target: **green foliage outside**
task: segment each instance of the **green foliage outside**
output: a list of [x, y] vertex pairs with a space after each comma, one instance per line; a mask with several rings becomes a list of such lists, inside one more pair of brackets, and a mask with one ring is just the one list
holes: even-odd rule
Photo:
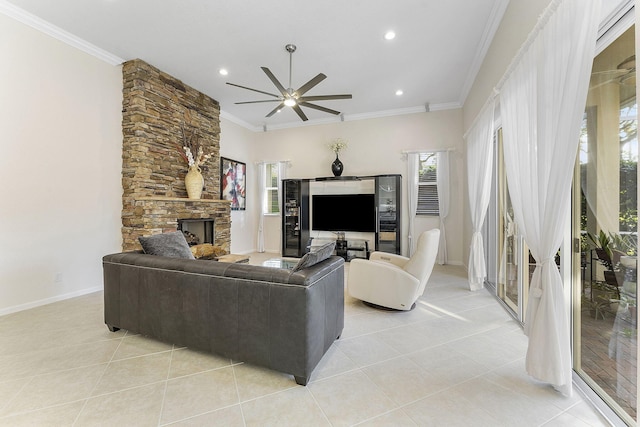
[[637, 206], [637, 160], [622, 159], [620, 165], [620, 231], [631, 232], [637, 231], [637, 221], [638, 217]]
[[[637, 179], [637, 159], [628, 159], [622, 158], [620, 162], [620, 170], [619, 179], [620, 191], [619, 222], [619, 232], [636, 232], [638, 220], [637, 201], [637, 188], [638, 184]], [[581, 194], [581, 230], [587, 230], [587, 201], [584, 192], [584, 183], [586, 183], [586, 172], [587, 164], [581, 164], [581, 174], [583, 182]]]

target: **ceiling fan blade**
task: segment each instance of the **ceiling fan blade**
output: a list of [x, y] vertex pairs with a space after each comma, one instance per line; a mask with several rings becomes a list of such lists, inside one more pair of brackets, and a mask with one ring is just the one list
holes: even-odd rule
[[264, 117], [268, 118], [272, 116], [284, 107], [284, 103], [282, 101], [281, 103]]
[[296, 105], [291, 108], [298, 114], [298, 115], [303, 121], [307, 121], [308, 119], [307, 117], [302, 110], [299, 105], [296, 104]]
[[350, 94], [343, 94], [339, 95], [327, 95], [311, 96], [298, 98], [300, 102], [314, 101], [331, 100], [348, 99], [352, 99], [352, 95]]
[[309, 90], [325, 79], [326, 79], [327, 76], [322, 73], [319, 73], [319, 74], [310, 80], [298, 89], [296, 92], [299, 98], [301, 96]]
[[263, 91], [247, 87], [227, 82], [226, 84], [236, 87], [242, 88], [248, 90], [264, 94], [278, 98], [280, 98], [280, 95], [278, 95]]
[[340, 112], [335, 110], [324, 107], [306, 102], [300, 102], [299, 104], [302, 106], [314, 109], [328, 113], [336, 115], [340, 115]]
[[268, 77], [280, 92], [281, 92], [282, 96], [286, 97], [288, 96], [288, 92], [267, 67], [260, 67], [263, 71]]
[[282, 101], [279, 99], [274, 99], [272, 100], [262, 100], [252, 101], [236, 102], [235, 104], [239, 105], [240, 104], [246, 104], [261, 103], [280, 102]]

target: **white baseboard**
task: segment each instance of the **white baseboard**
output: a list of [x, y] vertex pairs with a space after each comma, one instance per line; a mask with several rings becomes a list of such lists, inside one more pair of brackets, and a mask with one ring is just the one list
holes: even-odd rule
[[232, 254], [241, 255], [248, 255], [256, 251], [240, 251], [236, 252], [232, 252]]
[[448, 261], [446, 265], [447, 265], [463, 266], [464, 268], [465, 264], [463, 262], [459, 261]]
[[0, 310], [0, 316], [22, 311], [41, 306], [72, 298], [104, 290], [102, 286], [97, 286], [99, 287], [88, 288], [66, 294], [58, 295], [40, 300], [5, 308]]

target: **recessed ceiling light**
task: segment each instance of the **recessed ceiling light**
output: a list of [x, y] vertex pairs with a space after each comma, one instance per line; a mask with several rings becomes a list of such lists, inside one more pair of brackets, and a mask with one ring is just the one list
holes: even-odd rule
[[387, 31], [384, 36], [384, 37], [386, 40], [390, 40], [394, 39], [396, 35], [394, 31]]
[[394, 93], [398, 96], [399, 96], [403, 95], [403, 91], [399, 89], [400, 90], [398, 90]]
[[228, 70], [223, 68], [222, 67], [219, 71], [219, 74], [224, 76], [228, 75]]

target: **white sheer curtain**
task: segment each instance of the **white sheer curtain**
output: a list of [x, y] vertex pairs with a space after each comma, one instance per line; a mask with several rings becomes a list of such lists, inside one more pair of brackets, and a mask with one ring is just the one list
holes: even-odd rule
[[517, 57], [511, 73], [505, 80], [500, 94], [501, 114], [503, 122], [505, 164], [509, 189], [516, 221], [536, 261], [536, 267], [531, 281], [526, 319], [525, 332], [530, 338], [526, 361], [527, 371], [532, 377], [551, 384], [564, 395], [571, 395], [572, 373], [569, 319], [564, 297], [562, 280], [554, 259], [562, 240], [571, 188], [571, 182], [593, 58], [599, 17], [600, 0], [565, 0], [552, 2], [542, 16], [538, 33], [533, 33]]
[[415, 222], [418, 200], [418, 180], [419, 158], [419, 153], [407, 153], [407, 180], [408, 220], [408, 254], [409, 258], [413, 254], [418, 238], [414, 239]]
[[447, 151], [437, 152], [437, 166], [436, 170], [437, 174], [437, 187], [439, 208], [440, 228], [440, 240], [438, 250], [437, 262], [442, 265], [447, 263], [447, 250], [446, 243], [445, 220], [449, 213], [450, 201], [450, 172], [449, 174], [450, 165], [449, 152]]
[[277, 163], [278, 173], [278, 200], [279, 212], [282, 213], [283, 205], [282, 206], [283, 194], [282, 195], [283, 188], [282, 181], [287, 179], [287, 170], [289, 162], [287, 161], [281, 161]]
[[491, 189], [491, 177], [493, 160], [492, 151], [494, 111], [494, 101], [492, 100], [483, 110], [478, 118], [467, 134], [467, 172], [470, 209], [473, 235], [470, 247], [468, 274], [470, 290], [475, 291], [483, 288], [484, 280], [486, 276], [486, 264], [483, 239], [481, 232], [490, 199]]
[[258, 172], [258, 198], [260, 205], [258, 212], [258, 223], [257, 246], [257, 251], [261, 253], [265, 252], [264, 233], [264, 209], [266, 202], [266, 165], [263, 161], [263, 163], [258, 163], [257, 174]]
[[[277, 163], [278, 171], [278, 199], [279, 215], [280, 219], [279, 223], [282, 228], [283, 204], [283, 186], [282, 181], [287, 178], [287, 169], [289, 165], [289, 161], [280, 161]], [[280, 227], [279, 239], [279, 248], [282, 248], [282, 230]]]

